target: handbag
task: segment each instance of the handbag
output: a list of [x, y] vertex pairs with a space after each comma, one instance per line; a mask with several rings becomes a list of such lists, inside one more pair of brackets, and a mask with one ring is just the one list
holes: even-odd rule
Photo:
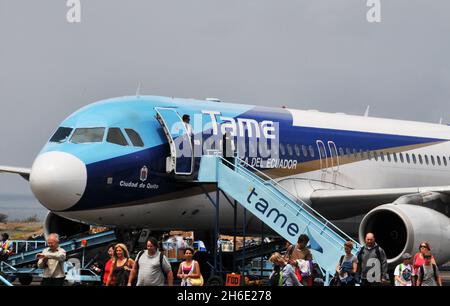
[[192, 286], [203, 286], [204, 282], [203, 275], [202, 277], [201, 273], [199, 278], [190, 278], [189, 280]]

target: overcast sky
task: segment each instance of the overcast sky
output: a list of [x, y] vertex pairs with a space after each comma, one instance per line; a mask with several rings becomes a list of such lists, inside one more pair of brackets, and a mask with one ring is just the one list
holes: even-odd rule
[[[450, 122], [450, 17], [450, 0], [381, 0], [381, 23], [368, 23], [366, 0], [181, 0], [81, 0], [81, 23], [68, 23], [66, 1], [0, 0], [0, 164], [30, 167], [38, 152], [61, 121], [80, 107], [104, 98], [134, 94], [138, 83], [142, 82], [141, 93], [194, 98], [218, 97], [226, 101], [269, 106], [287, 106], [293, 108], [362, 114], [369, 104], [373, 116], [436, 122], [443, 116], [444, 122]], [[16, 176], [2, 174], [0, 178], [0, 213], [3, 194], [31, 195], [27, 182]]]

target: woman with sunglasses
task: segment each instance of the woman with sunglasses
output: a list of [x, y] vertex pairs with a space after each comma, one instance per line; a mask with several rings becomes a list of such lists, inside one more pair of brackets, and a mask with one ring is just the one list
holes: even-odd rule
[[[431, 247], [427, 241], [424, 241], [420, 243], [419, 248], [419, 252], [416, 253], [414, 257], [413, 263], [414, 273], [415, 283], [417, 283], [419, 268], [425, 263], [424, 254], [425, 254], [431, 251]], [[431, 264], [436, 264], [435, 258], [432, 255], [431, 260]]]
[[440, 275], [439, 270], [436, 264], [431, 263], [432, 253], [428, 251], [427, 253], [423, 254], [424, 260], [424, 264], [420, 267], [419, 268], [419, 272], [418, 277], [417, 286], [442, 286], [442, 279]]

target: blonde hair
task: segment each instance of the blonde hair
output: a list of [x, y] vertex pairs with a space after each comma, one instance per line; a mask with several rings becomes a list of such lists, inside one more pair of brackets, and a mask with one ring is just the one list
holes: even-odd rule
[[274, 264], [280, 265], [285, 263], [285, 262], [281, 254], [277, 252], [276, 252], [272, 254], [269, 260], [271, 262]]
[[114, 246], [114, 262], [116, 262], [118, 258], [117, 253], [117, 248], [121, 248], [124, 254], [125, 259], [126, 258], [129, 258], [129, 252], [125, 244], [121, 243], [119, 243]]

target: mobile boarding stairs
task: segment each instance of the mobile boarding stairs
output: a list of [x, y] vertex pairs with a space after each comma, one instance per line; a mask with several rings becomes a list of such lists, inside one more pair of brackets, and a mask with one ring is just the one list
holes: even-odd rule
[[285, 239], [295, 245], [300, 234], [307, 234], [310, 240], [309, 247], [313, 255], [313, 259], [319, 266], [326, 277], [325, 283], [329, 284], [330, 276], [334, 276], [337, 261], [344, 252], [344, 243], [349, 240], [356, 246], [352, 251], [355, 255], [360, 247], [359, 244], [305, 203], [293, 195], [278, 183], [263, 173], [236, 156], [232, 162], [218, 155], [205, 155], [201, 157], [198, 178], [199, 183], [216, 183], [218, 188], [229, 195], [255, 216]]

